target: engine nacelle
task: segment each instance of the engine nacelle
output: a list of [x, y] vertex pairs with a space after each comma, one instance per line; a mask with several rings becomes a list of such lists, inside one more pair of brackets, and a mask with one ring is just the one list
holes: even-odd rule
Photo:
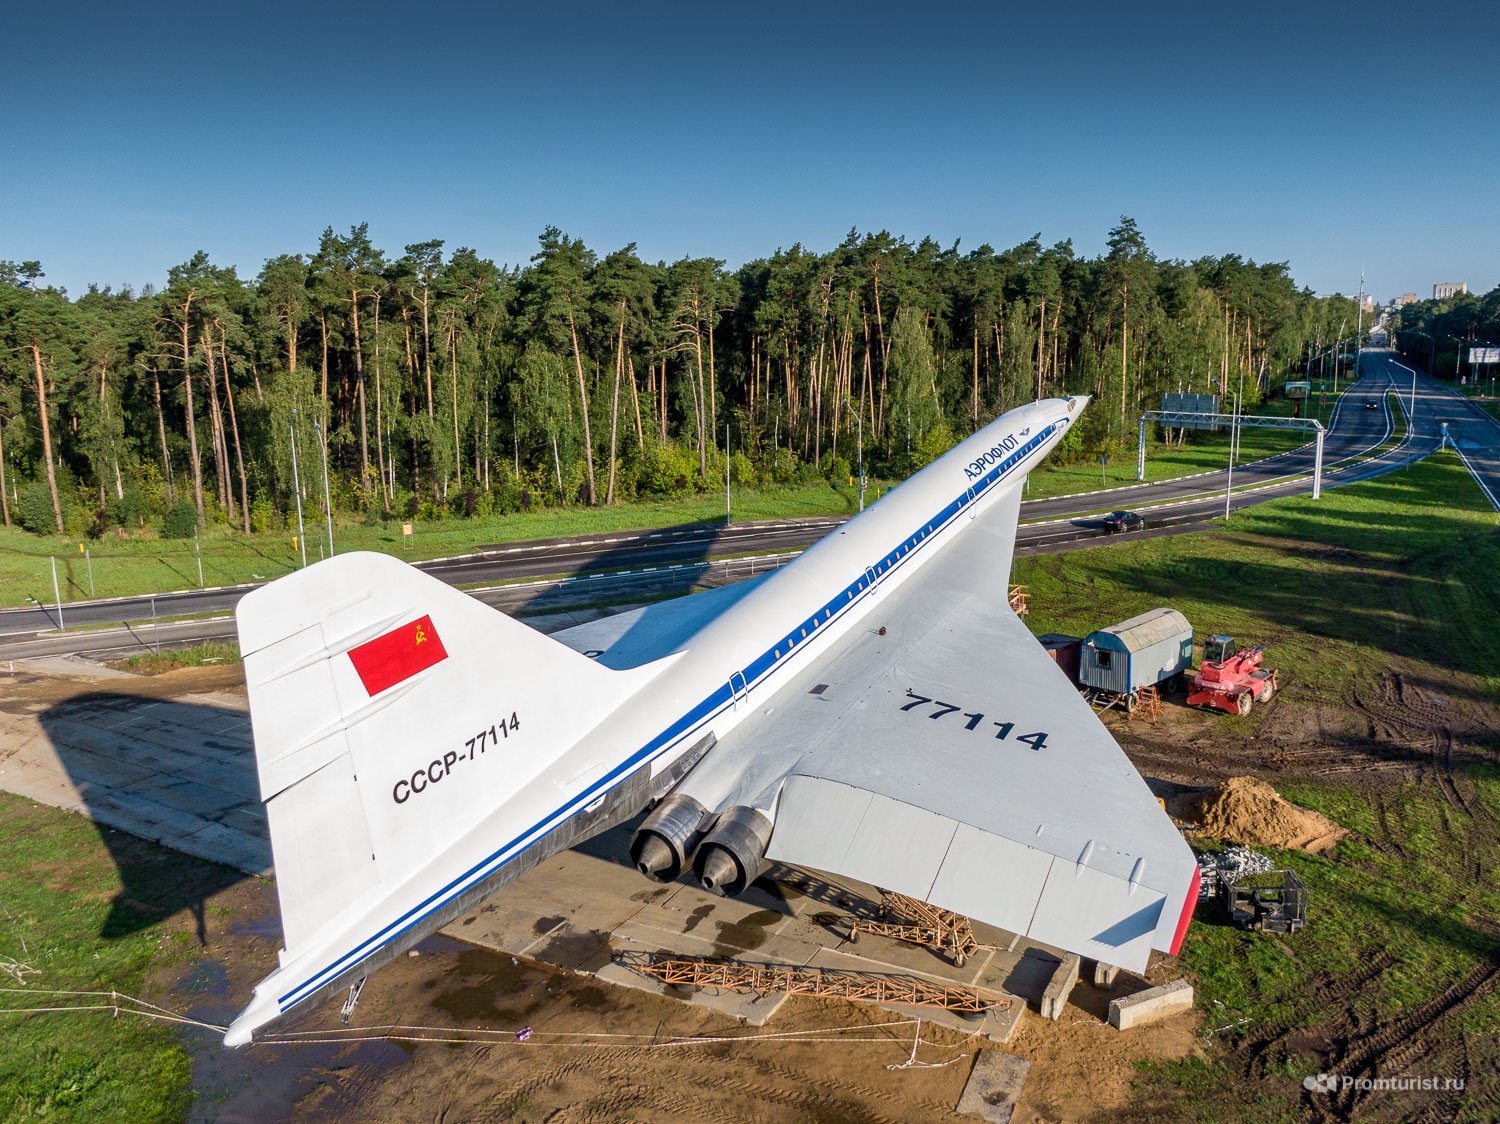
[[640, 872], [653, 880], [667, 882], [675, 880], [687, 867], [704, 833], [709, 816], [708, 810], [694, 798], [680, 793], [672, 793], [663, 798], [644, 820], [632, 839], [630, 850], [632, 860]]
[[771, 818], [759, 809], [742, 805], [728, 808], [717, 817], [711, 829], [698, 846], [693, 860], [694, 874], [706, 889], [729, 896], [735, 896], [744, 891], [762, 872], [766, 865], [765, 856], [773, 826]]

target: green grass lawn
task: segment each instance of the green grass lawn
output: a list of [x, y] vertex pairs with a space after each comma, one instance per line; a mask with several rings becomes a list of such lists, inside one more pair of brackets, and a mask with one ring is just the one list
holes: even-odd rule
[[1199, 636], [1218, 631], [1267, 647], [1272, 665], [1309, 697], [1339, 699], [1379, 650], [1394, 650], [1474, 674], [1500, 688], [1500, 596], [1491, 577], [1500, 562], [1497, 517], [1455, 454], [1447, 452], [1368, 482], [1326, 491], [1319, 501], [1300, 495], [1236, 512], [1221, 531], [1113, 543], [1109, 546], [1017, 560], [1013, 579], [1032, 587], [1032, 629], [1082, 634], [1154, 607], [1169, 605], [1185, 613]]
[[[1355, 832], [1325, 856], [1267, 850], [1281, 868], [1295, 870], [1308, 887], [1309, 917], [1307, 928], [1290, 938], [1241, 931], [1219, 921], [1211, 906], [1202, 906], [1184, 944], [1180, 962], [1195, 976], [1211, 1047], [1206, 1057], [1143, 1066], [1129, 1119], [1272, 1121], [1302, 1119], [1303, 1079], [1330, 1068], [1318, 1048], [1349, 1029], [1345, 1010], [1356, 1010], [1367, 1022], [1411, 1019], [1413, 1034], [1426, 1028], [1421, 1006], [1482, 976], [1500, 957], [1493, 919], [1500, 915], [1500, 890], [1492, 876], [1500, 853], [1500, 768], [1484, 763], [1454, 777], [1482, 810], [1467, 814], [1437, 799], [1428, 784], [1405, 783], [1388, 790], [1378, 823], [1366, 793], [1330, 786], [1286, 785], [1284, 795], [1325, 814]], [[1500, 993], [1491, 989], [1468, 1002], [1440, 1027], [1442, 1056], [1412, 1069], [1419, 1076], [1446, 1077], [1469, 1065], [1467, 1100], [1457, 1119], [1493, 1120], [1483, 1106], [1494, 1090]], [[1333, 1005], [1319, 1002], [1319, 987], [1354, 978], [1359, 983]], [[1373, 1107], [1401, 1108], [1395, 1092]], [[1259, 1053], [1247, 1074], [1245, 1043]]]
[[166, 649], [159, 653], [149, 652], [116, 662], [112, 666], [140, 675], [155, 675], [185, 667], [191, 667], [238, 663], [241, 659], [237, 644], [207, 641], [187, 647]]
[[[128, 916], [141, 903], [123, 889], [121, 874], [93, 821], [0, 792], [0, 838], [4, 838], [6, 862], [0, 865], [0, 960], [15, 960], [37, 971], [26, 976], [24, 993], [0, 993], [0, 1009], [83, 1003], [42, 991], [117, 990], [139, 998], [144, 980], [153, 969], [191, 955], [192, 941], [188, 933], [169, 933], [160, 925], [133, 925]], [[189, 1059], [170, 1026], [140, 1018], [91, 1012], [23, 1015], [0, 1014], [0, 1119], [162, 1121], [182, 1119], [191, 1101]], [[17, 987], [8, 976], [0, 975], [0, 987]]]
[[[0, 529], [0, 607], [54, 601], [52, 559], [56, 559], [58, 588], [64, 602], [196, 588], [201, 585], [223, 586], [273, 579], [293, 571], [301, 562], [290, 532], [247, 536], [218, 525], [204, 530], [200, 541], [163, 539], [153, 534], [89, 541]], [[565, 508], [482, 518], [417, 523], [412, 540], [403, 539], [399, 522], [374, 526], [354, 522], [335, 524], [336, 551], [374, 550], [413, 561], [470, 552], [489, 544], [724, 521], [724, 495], [714, 490], [678, 500], [645, 501], [600, 508]], [[818, 481], [784, 488], [736, 489], [731, 496], [735, 521], [853, 515], [859, 507], [855, 488]], [[1102, 471], [1097, 463], [1042, 467], [1030, 476], [1027, 493], [1030, 499], [1073, 494], [1136, 481], [1134, 449], [1120, 453]], [[1228, 433], [1196, 433], [1183, 448], [1168, 449], [1156, 442], [1148, 449], [1147, 477], [1150, 481], [1215, 470], [1227, 464]], [[1239, 464], [1282, 452], [1306, 442], [1305, 434], [1290, 431], [1245, 429]], [[326, 549], [326, 527], [315, 520], [306, 524], [309, 562], [320, 559]], [[895, 481], [872, 481], [866, 502], [874, 503]], [[1281, 401], [1260, 408], [1267, 412], [1289, 412], [1289, 403]]]
[[[59, 585], [64, 602], [89, 599], [92, 579], [93, 596], [102, 598], [198, 587], [198, 554], [193, 541], [143, 537], [86, 542], [54, 536], [36, 536], [17, 530], [0, 530], [0, 606], [24, 605], [30, 596], [48, 604], [53, 600], [51, 558], [57, 559]], [[567, 508], [472, 519], [452, 519], [416, 524], [413, 540], [403, 540], [400, 522], [385, 525], [335, 524], [334, 537], [337, 552], [372, 549], [412, 561], [469, 552], [488, 544], [703, 523], [722, 524], [725, 512], [722, 491], [676, 500], [651, 501], [596, 508]], [[243, 535], [218, 525], [205, 530], [200, 542], [204, 586], [222, 586], [275, 578], [290, 572], [301, 563], [290, 534]], [[850, 515], [858, 510], [857, 489], [820, 482], [795, 487], [736, 491], [731, 495], [735, 521]], [[320, 559], [326, 547], [326, 532], [321, 522], [307, 523], [309, 562]], [[888, 482], [872, 481], [867, 501], [891, 486]]]
[[[1218, 629], [1267, 645], [1293, 690], [1278, 705], [1343, 698], [1350, 686], [1377, 676], [1389, 652], [1477, 678], [1489, 700], [1495, 697], [1500, 634], [1492, 576], [1500, 560], [1494, 515], [1455, 456], [1444, 453], [1399, 473], [1325, 494], [1279, 500], [1236, 515], [1228, 528], [1017, 561], [1014, 579], [1032, 586], [1032, 629], [1082, 632], [1161, 604], [1180, 607], [1201, 633]], [[1378, 815], [1367, 791], [1322, 784], [1286, 784], [1287, 795], [1330, 816], [1354, 831], [1329, 855], [1277, 854], [1308, 881], [1313, 905], [1310, 927], [1290, 940], [1199, 922], [1191, 926], [1181, 962], [1196, 976], [1209, 1027], [1234, 1027], [1213, 1037], [1208, 1057], [1147, 1068], [1131, 1111], [1159, 1119], [1289, 1119], [1299, 1117], [1300, 1080], [1314, 1062], [1293, 1036], [1253, 1082], [1229, 1064], [1238, 1037], [1273, 1026], [1316, 1028], [1330, 1013], [1309, 999], [1312, 980], [1345, 977], [1380, 956], [1383, 968], [1346, 1001], [1391, 1017], [1414, 1009], [1497, 954], [1500, 769], [1482, 764], [1455, 778], [1470, 796], [1471, 813], [1440, 803], [1428, 783], [1392, 784]], [[153, 972], [194, 954], [195, 944], [182, 923], [179, 903], [207, 896], [153, 873], [151, 859], [84, 819], [0, 793], [0, 834], [9, 860], [0, 871], [0, 953], [41, 971], [27, 983], [33, 989], [117, 989], [134, 995]], [[169, 1028], [143, 1021], [83, 1015], [0, 1015], [0, 1118], [179, 1119], [190, 1101], [188, 1060]], [[1454, 1017], [1475, 1052], [1476, 1080], [1493, 1080], [1500, 990], [1491, 990]], [[1245, 720], [1224, 715], [1215, 726], [1226, 738], [1253, 735], [1263, 711]], [[190, 862], [184, 869], [211, 886], [215, 867]], [[2, 1006], [39, 1005], [25, 995]]]
[[[1341, 705], [1355, 689], [1372, 693], [1393, 652], [1417, 675], [1425, 665], [1450, 689], [1454, 709], [1493, 704], [1500, 690], [1500, 599], [1493, 580], [1500, 558], [1496, 517], [1455, 455], [1445, 452], [1407, 470], [1310, 498], [1281, 499], [1235, 515], [1226, 529], [1017, 561], [1014, 579], [1032, 586], [1032, 630], [1081, 633], [1160, 605], [1183, 610], [1200, 636], [1214, 630], [1268, 646], [1267, 664], [1282, 669], [1281, 706]], [[1290, 938], [1243, 932], [1216, 922], [1209, 908], [1190, 928], [1180, 962], [1194, 975], [1212, 1042], [1208, 1057], [1145, 1067], [1128, 1117], [1157, 1120], [1300, 1120], [1303, 1077], [1321, 1071], [1317, 1049], [1347, 1005], [1383, 1020], [1397, 1019], [1500, 958], [1500, 887], [1493, 875], [1500, 856], [1500, 766], [1481, 762], [1453, 776], [1472, 812], [1443, 801], [1434, 780], [1391, 782], [1374, 798], [1369, 789], [1283, 780], [1283, 794], [1352, 830], [1332, 853], [1270, 852], [1279, 864], [1297, 871], [1310, 888], [1308, 929]], [[1466, 1035], [1476, 1084], [1494, 1081], [1500, 991], [1491, 990], [1465, 1006], [1441, 1031], [1455, 1052]], [[1317, 1002], [1318, 984], [1346, 979], [1375, 962], [1377, 970], [1330, 1010]], [[1215, 738], [1253, 738], [1270, 716], [1259, 709], [1248, 718], [1215, 719]], [[1261, 1057], [1248, 1064], [1244, 1043], [1263, 1041]], [[1486, 1118], [1477, 1100], [1471, 1118]]]

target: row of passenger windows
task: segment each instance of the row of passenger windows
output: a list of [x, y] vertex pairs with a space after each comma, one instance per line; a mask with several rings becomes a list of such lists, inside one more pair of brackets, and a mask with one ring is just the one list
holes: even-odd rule
[[[878, 575], [884, 574], [897, 560], [906, 555], [921, 541], [934, 532], [934, 524], [929, 523], [927, 527], [898, 548], [875, 566], [873, 571]], [[800, 637], [787, 636], [785, 643], [788, 651], [793, 649], [798, 639], [806, 639], [809, 628], [816, 628], [819, 622], [815, 616], [800, 630]], [[863, 591], [869, 583], [864, 579], [859, 579], [853, 588], [846, 590], [846, 601], [852, 601], [855, 590]], [[994, 478], [1011, 465], [1013, 458], [991, 473], [989, 477]], [[773, 649], [775, 659], [781, 658], [781, 648], [777, 647]], [[831, 619], [831, 610], [824, 610], [824, 621]], [[956, 506], [962, 506], [964, 500], [956, 501]]]

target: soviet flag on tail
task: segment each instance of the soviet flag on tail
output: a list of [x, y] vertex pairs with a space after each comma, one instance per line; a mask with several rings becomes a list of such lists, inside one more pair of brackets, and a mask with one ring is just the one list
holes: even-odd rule
[[447, 653], [430, 617], [424, 616], [417, 620], [400, 626], [350, 650], [349, 656], [367, 692], [373, 697], [447, 658]]

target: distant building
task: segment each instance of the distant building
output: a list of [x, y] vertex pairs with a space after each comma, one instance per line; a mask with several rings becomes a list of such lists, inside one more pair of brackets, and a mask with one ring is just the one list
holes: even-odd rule
[[1433, 299], [1447, 299], [1459, 294], [1468, 294], [1467, 282], [1447, 282], [1433, 284]]
[[1410, 304], [1417, 303], [1418, 297], [1414, 292], [1403, 293], [1400, 297], [1393, 299], [1392, 303], [1393, 307], [1400, 308]]
[[1375, 302], [1373, 297], [1369, 295], [1364, 295], [1360, 297], [1360, 306], [1367, 312], [1373, 312], [1375, 307]]

